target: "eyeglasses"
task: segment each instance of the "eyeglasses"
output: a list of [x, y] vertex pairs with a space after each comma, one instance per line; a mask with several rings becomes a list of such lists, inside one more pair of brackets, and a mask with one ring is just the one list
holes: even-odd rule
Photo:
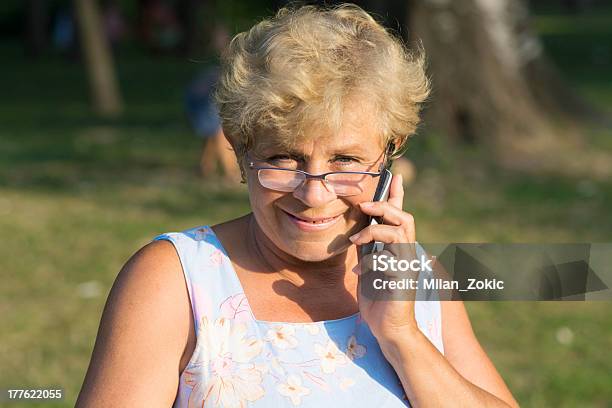
[[360, 171], [334, 171], [316, 175], [297, 169], [290, 169], [278, 167], [256, 167], [254, 161], [249, 161], [248, 165], [250, 169], [257, 171], [259, 183], [264, 187], [272, 190], [284, 192], [292, 192], [310, 179], [320, 179], [327, 190], [339, 196], [349, 196], [361, 194], [364, 190], [364, 187], [371, 178], [379, 177], [385, 166], [389, 166], [386, 162], [387, 154], [395, 147], [391, 144], [383, 153], [383, 160], [380, 165], [378, 172]]

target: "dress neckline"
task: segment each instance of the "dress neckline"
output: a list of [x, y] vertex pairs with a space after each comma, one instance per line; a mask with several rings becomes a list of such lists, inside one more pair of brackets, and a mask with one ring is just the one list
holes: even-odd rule
[[258, 324], [263, 325], [288, 325], [292, 326], [315, 325], [323, 325], [338, 324], [354, 320], [358, 318], [360, 314], [359, 312], [354, 313], [354, 314], [336, 319], [307, 322], [294, 322], [276, 321], [260, 320], [255, 317], [241, 282], [235, 269], [229, 257], [228, 253], [222, 244], [220, 240], [214, 231], [210, 226], [206, 226], [211, 235], [214, 239], [217, 247], [222, 253], [225, 258], [226, 263], [230, 272], [230, 278], [236, 288], [244, 297], [246, 299], [248, 312], [252, 320]]

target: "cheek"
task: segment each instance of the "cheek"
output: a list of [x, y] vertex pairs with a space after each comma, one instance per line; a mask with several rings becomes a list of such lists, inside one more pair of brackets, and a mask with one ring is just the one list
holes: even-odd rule
[[348, 222], [354, 225], [356, 224], [361, 226], [360, 229], [366, 226], [368, 218], [368, 215], [362, 212], [359, 206], [359, 203], [364, 202], [368, 202], [372, 200], [376, 189], [376, 183], [371, 183], [360, 195], [349, 197], [345, 200], [351, 209], [348, 213]]
[[274, 196], [275, 194], [261, 187], [253, 187], [249, 186], [249, 197], [251, 205], [254, 211], [260, 212], [266, 209], [273, 200], [274, 202]]
[[359, 206], [359, 202], [368, 201], [367, 199], [362, 199], [360, 200], [352, 200], [350, 204], [350, 209], [347, 213], [347, 222], [351, 228], [358, 226], [364, 227], [366, 223], [368, 216], [362, 212]]
[[266, 230], [276, 229], [276, 222], [277, 224], [274, 202], [286, 195], [288, 193], [282, 193], [271, 191], [259, 186], [253, 186], [249, 185], [249, 198], [252, 211], [259, 225]]
[[268, 204], [274, 199], [273, 197], [280, 194], [271, 190], [262, 187], [257, 179], [257, 176], [250, 174], [248, 178], [247, 184], [250, 202], [252, 207], [255, 213], [255, 209], [265, 209], [264, 203]]

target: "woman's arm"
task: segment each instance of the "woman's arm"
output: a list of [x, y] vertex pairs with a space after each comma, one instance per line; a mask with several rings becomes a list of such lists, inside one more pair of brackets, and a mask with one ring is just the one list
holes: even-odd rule
[[419, 330], [399, 335], [394, 338], [403, 340], [381, 345], [383, 352], [398, 374], [409, 400], [414, 407], [436, 406], [471, 407], [479, 406], [496, 407], [518, 407], [518, 404], [475, 337], [462, 301], [441, 301], [443, 326], [442, 331], [445, 356], [441, 354]]
[[[477, 341], [462, 303], [458, 301], [442, 301], [442, 331], [445, 356], [440, 353], [419, 329], [415, 317], [414, 300], [415, 290], [412, 298], [404, 297], [403, 301], [394, 300], [392, 291], [382, 289], [376, 300], [361, 294], [361, 275], [358, 287], [358, 298], [360, 311], [379, 343], [384, 355], [394, 368], [412, 405], [416, 407], [432, 406], [499, 407], [514, 407], [518, 406], [508, 389]], [[361, 211], [371, 216], [382, 217], [383, 223], [368, 226], [350, 238], [353, 243], [360, 245], [374, 241], [399, 244], [416, 243], [414, 216], [402, 210], [404, 193], [401, 176], [392, 178], [388, 201], [360, 202]], [[444, 277], [447, 273], [434, 262], [433, 271], [437, 276]], [[393, 279], [406, 276], [384, 270], [384, 274]], [[412, 254], [416, 259], [416, 250], [412, 247], [413, 253], [399, 254], [405, 259]]]
[[190, 357], [184, 354], [188, 347], [188, 339], [193, 332], [193, 321], [188, 294], [180, 263], [172, 244], [166, 241], [156, 241], [145, 246], [128, 261], [119, 274], [112, 288], [104, 310], [91, 360], [76, 406], [81, 407], [133, 406], [164, 407], [171, 406], [176, 396], [181, 365]]

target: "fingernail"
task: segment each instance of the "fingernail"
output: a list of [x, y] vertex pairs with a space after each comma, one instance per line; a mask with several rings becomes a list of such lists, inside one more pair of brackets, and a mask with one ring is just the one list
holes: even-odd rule
[[361, 202], [360, 205], [361, 207], [365, 207], [368, 208], [373, 206], [375, 204], [372, 202]]
[[360, 234], [361, 233], [357, 233], [349, 237], [349, 240], [352, 242], [354, 242], [359, 238]]

